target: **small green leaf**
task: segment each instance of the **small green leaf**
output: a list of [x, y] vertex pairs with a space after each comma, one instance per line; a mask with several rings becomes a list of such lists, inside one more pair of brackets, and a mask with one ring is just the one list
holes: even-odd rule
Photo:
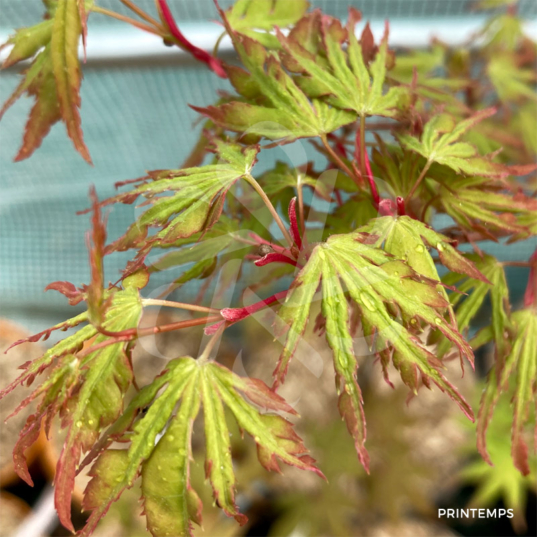
[[515, 58], [507, 55], [503, 56], [499, 55], [492, 58], [489, 62], [487, 68], [487, 72], [497, 92], [500, 99], [505, 102], [511, 102], [526, 99], [537, 100], [537, 94], [534, 87], [536, 76], [534, 71], [530, 69], [524, 69], [518, 66]]
[[[458, 293], [453, 293], [450, 298], [453, 306], [458, 305], [456, 309], [456, 315], [458, 327], [461, 333], [466, 331], [482, 305], [486, 295], [490, 293], [492, 312], [492, 328], [494, 340], [499, 351], [500, 356], [504, 356], [508, 345], [507, 331], [511, 324], [509, 318], [509, 292], [503, 267], [494, 257], [487, 255], [467, 254], [466, 258], [471, 261], [490, 283], [470, 278], [458, 286]], [[442, 281], [448, 285], [453, 285], [463, 278], [463, 275], [451, 274], [445, 276]]]
[[36, 54], [49, 43], [52, 35], [53, 19], [48, 19], [34, 26], [17, 30], [16, 34], [8, 39], [4, 46], [13, 45], [9, 55], [2, 65], [4, 69], [26, 59], [32, 58]]
[[[242, 429], [252, 435], [258, 445], [258, 455], [263, 466], [269, 470], [279, 470], [276, 458], [300, 468], [313, 471], [322, 476], [290, 423], [280, 416], [273, 414], [262, 414], [244, 398], [267, 410], [295, 413], [283, 399], [272, 391], [261, 380], [241, 378], [222, 366], [210, 362], [202, 363], [189, 357], [171, 360], [165, 371], [150, 385], [143, 388], [119, 418], [102, 437], [90, 454], [90, 458], [101, 452], [92, 469], [93, 478], [86, 492], [85, 508], [94, 509], [79, 537], [88, 537], [111, 504], [126, 488], [130, 487], [141, 471], [142, 479], [142, 495], [150, 532], [156, 537], [169, 535], [192, 536], [191, 521], [201, 524], [201, 501], [190, 485], [189, 461], [192, 455], [191, 440], [193, 423], [199, 411], [200, 401], [203, 405], [206, 445], [206, 470], [212, 486], [216, 503], [227, 513], [243, 525], [248, 519], [238, 512], [235, 502], [235, 478], [231, 456], [229, 434], [224, 409], [224, 403], [234, 415]], [[106, 448], [115, 440], [130, 441], [128, 449], [118, 452]], [[140, 408], [147, 406], [147, 410], [141, 418], [133, 421]], [[110, 464], [117, 460], [118, 468]]]

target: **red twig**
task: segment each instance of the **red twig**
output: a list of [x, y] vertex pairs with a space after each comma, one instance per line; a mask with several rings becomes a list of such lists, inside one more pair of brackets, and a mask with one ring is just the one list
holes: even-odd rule
[[221, 314], [224, 320], [206, 328], [204, 332], [208, 335], [214, 334], [225, 321], [229, 324], [237, 322], [255, 313], [281, 299], [285, 297], [290, 290], [284, 290], [286, 291], [279, 292], [263, 300], [242, 308], [225, 308], [221, 310]]
[[183, 48], [187, 51], [196, 59], [206, 64], [221, 78], [228, 78], [221, 61], [207, 52], [197, 47], [190, 42], [186, 38], [179, 29], [176, 24], [170, 9], [165, 0], [158, 0], [158, 6], [161, 17], [172, 35], [180, 45]]

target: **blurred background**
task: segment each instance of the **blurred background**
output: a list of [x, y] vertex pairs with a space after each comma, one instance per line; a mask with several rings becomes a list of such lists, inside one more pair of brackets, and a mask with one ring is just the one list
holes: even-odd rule
[[[242, 530], [211, 507], [210, 490], [203, 486], [202, 464], [195, 465], [193, 478], [198, 491], [205, 490], [204, 532], [198, 534], [218, 537], [227, 535], [316, 536], [347, 535], [379, 537], [474, 535], [535, 535], [535, 474], [524, 480], [511, 466], [507, 438], [510, 426], [507, 404], [493, 423], [489, 439], [495, 467], [490, 468], [474, 454], [474, 430], [459, 417], [457, 409], [438, 391], [424, 393], [406, 406], [406, 388], [387, 389], [375, 367], [364, 375], [369, 379], [364, 388], [370, 452], [375, 453], [371, 475], [367, 477], [357, 462], [353, 447], [337, 414], [330, 366], [320, 380], [301, 368], [292, 374], [287, 388], [304, 420], [300, 427], [329, 481], [328, 485], [285, 468], [285, 478], [266, 474], [256, 463], [254, 445], [237, 440], [234, 450], [240, 489], [239, 502], [252, 521]], [[89, 20], [88, 55], [81, 92], [84, 136], [95, 166], [89, 167], [75, 152], [62, 124], [58, 122], [31, 159], [13, 164], [31, 102], [23, 97], [7, 112], [0, 125], [0, 343], [2, 349], [25, 333], [39, 331], [74, 314], [60, 294], [42, 292], [50, 281], [67, 280], [78, 285], [89, 280], [85, 235], [89, 218], [75, 214], [88, 206], [88, 188], [94, 184], [101, 199], [114, 193], [114, 182], [141, 176], [147, 170], [179, 167], [196, 143], [201, 128], [188, 104], [203, 106], [214, 102], [218, 89], [231, 90], [231, 86], [175, 48], [164, 47], [159, 39], [96, 13]], [[427, 46], [434, 36], [451, 45], [461, 45], [480, 28], [490, 13], [476, 12], [472, 0], [313, 0], [311, 5], [345, 20], [349, 4], [361, 10], [377, 38], [382, 34], [385, 18], [391, 22], [390, 45], [397, 49]], [[16, 422], [0, 426], [0, 536], [67, 535], [56, 523], [50, 501], [50, 484], [61, 439], [40, 443], [31, 455], [36, 485], [32, 490], [15, 478], [10, 465], [10, 451], [24, 415]], [[240, 346], [232, 341], [222, 348], [222, 361], [239, 372], [266, 379], [270, 374], [274, 357], [268, 352], [271, 337], [253, 321], [242, 328]], [[168, 0], [182, 31], [197, 45], [211, 50], [220, 32], [213, 0]], [[108, 537], [146, 535], [135, 488], [115, 506], [97, 534]], [[13, 29], [35, 24], [43, 15], [41, 0], [0, 0], [0, 42], [4, 42]], [[438, 519], [438, 507], [499, 507], [517, 505], [517, 519], [482, 520]], [[15, 366], [39, 354], [39, 349], [23, 346], [2, 358], [0, 373], [4, 385], [15, 373]], [[159, 341], [159, 353], [170, 358], [190, 352], [194, 335], [168, 336]], [[134, 219], [136, 208], [115, 206], [109, 217], [109, 240], [118, 237]], [[502, 259], [525, 260], [536, 245], [536, 240], [505, 246], [489, 245], [489, 251]], [[521, 0], [517, 6], [529, 33], [537, 36], [537, 1]], [[507, 268], [513, 303], [520, 300], [526, 281], [525, 269]], [[149, 380], [164, 364], [141, 349], [136, 368]], [[17, 69], [8, 69], [0, 74], [0, 100], [4, 102], [18, 83]], [[130, 254], [107, 257], [107, 279], [115, 280]], [[481, 381], [468, 374], [462, 382], [464, 394], [477, 404]], [[263, 156], [255, 171], [262, 172], [275, 158], [285, 158], [276, 150]], [[125, 11], [119, 0], [100, 0], [98, 5], [120, 12]], [[17, 398], [3, 400], [0, 407], [3, 422]], [[145, 11], [154, 14], [153, 0], [135, 0]], [[82, 482], [73, 504], [82, 523], [79, 504]], [[308, 144], [302, 144], [306, 160], [315, 156]], [[153, 289], [166, 282], [157, 274], [152, 283]], [[231, 54], [228, 43], [222, 42], [222, 54]], [[193, 285], [184, 291], [195, 297], [197, 290]], [[319, 346], [316, 336], [308, 335], [313, 346]], [[233, 1], [220, 0], [224, 9]]]

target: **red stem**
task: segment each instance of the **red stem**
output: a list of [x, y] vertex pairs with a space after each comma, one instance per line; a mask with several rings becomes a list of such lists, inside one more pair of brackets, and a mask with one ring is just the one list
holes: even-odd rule
[[242, 308], [225, 308], [221, 310], [221, 314], [224, 320], [206, 328], [204, 332], [208, 335], [214, 334], [224, 322], [231, 324], [242, 320], [281, 299], [285, 297], [290, 290], [286, 290], [277, 293], [263, 300]]
[[190, 53], [193, 57], [202, 62], [207, 64], [220, 78], [228, 78], [226, 73], [220, 60], [207, 52], [195, 46], [186, 39], [177, 26], [166, 0], [158, 0], [158, 7], [163, 20], [167, 26], [172, 35], [184, 49]]
[[[222, 315], [214, 315], [202, 318], [186, 320], [159, 326], [144, 328], [135, 328], [117, 332], [112, 332], [107, 330], [102, 327], [97, 327], [98, 331], [102, 334], [110, 337], [117, 338], [129, 337], [133, 338], [173, 331], [176, 330], [205, 324], [220, 320]], [[114, 344], [116, 341], [112, 341]]]

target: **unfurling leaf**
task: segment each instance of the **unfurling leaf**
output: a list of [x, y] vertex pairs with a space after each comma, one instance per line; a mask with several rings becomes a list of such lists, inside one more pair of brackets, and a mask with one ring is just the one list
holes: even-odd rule
[[528, 308], [514, 313], [511, 317], [514, 329], [514, 336], [512, 340], [511, 350], [503, 363], [497, 363], [490, 372], [487, 384], [482, 396], [478, 417], [478, 436], [477, 447], [484, 459], [492, 464], [487, 452], [486, 443], [486, 434], [488, 425], [494, 412], [495, 407], [502, 392], [512, 393], [513, 419], [511, 431], [511, 454], [516, 468], [524, 475], [528, 475], [530, 471], [528, 460], [528, 447], [525, 438], [525, 426], [527, 422], [530, 404], [535, 401], [535, 396], [537, 388], [537, 315], [534, 309]]
[[25, 92], [36, 99], [26, 126], [23, 144], [14, 160], [21, 160], [27, 158], [39, 147], [53, 124], [61, 119], [65, 123], [68, 134], [77, 150], [87, 162], [91, 164], [91, 158], [83, 140], [79, 110], [81, 77], [78, 56], [78, 45], [82, 30], [79, 8], [75, 0], [58, 0], [51, 19], [32, 27], [19, 30], [7, 43], [15, 45], [3, 66], [7, 67], [37, 54], [30, 67], [23, 73], [24, 78], [0, 111], [0, 116]]
[[[295, 413], [282, 399], [259, 380], [241, 378], [220, 365], [210, 362], [203, 364], [188, 357], [171, 360], [165, 371], [139, 393], [123, 414], [107, 432], [96, 447], [94, 456], [113, 441], [129, 433], [130, 446], [124, 450], [107, 449], [99, 455], [91, 471], [93, 478], [86, 491], [84, 507], [93, 510], [84, 529], [80, 533], [81, 537], [90, 535], [98, 521], [124, 490], [132, 485], [141, 472], [144, 509], [152, 535], [159, 537], [168, 535], [191, 536], [191, 521], [201, 525], [201, 501], [190, 485], [189, 462], [192, 456], [191, 443], [192, 427], [202, 403], [203, 408], [206, 444], [206, 473], [212, 485], [215, 501], [227, 513], [243, 525], [248, 519], [240, 513], [235, 503], [235, 479], [231, 457], [229, 434], [224, 411], [224, 405], [231, 411], [241, 428], [250, 434], [257, 444], [259, 460], [266, 469], [279, 471], [278, 458], [286, 463], [322, 475], [289, 422], [277, 414], [261, 414], [246, 398], [268, 411]], [[135, 416], [142, 407], [149, 407], [143, 416], [135, 422]]]
[[[409, 369], [420, 372], [425, 383], [430, 379], [458, 403], [467, 416], [473, 418], [472, 410], [466, 401], [441, 373], [442, 364], [420, 343], [417, 320], [421, 320], [433, 330], [438, 330], [458, 347], [462, 354], [472, 362], [474, 354], [457, 330], [444, 320], [442, 311], [450, 305], [437, 291], [435, 281], [420, 275], [404, 262], [394, 258], [385, 252], [366, 243], [376, 239], [363, 233], [333, 236], [314, 248], [307, 263], [298, 275], [279, 313], [282, 324], [288, 328], [287, 339], [274, 375], [276, 385], [283, 382], [289, 363], [307, 324], [311, 306], [319, 286], [322, 282], [322, 308], [326, 321], [327, 339], [333, 351], [336, 373], [344, 386], [339, 407], [353, 436], [362, 463], [367, 469], [367, 458], [364, 447], [365, 435], [360, 392], [355, 378], [357, 362], [353, 352], [347, 312], [348, 303], [355, 303], [359, 310], [365, 335], [376, 335], [375, 351], [380, 354], [394, 354], [394, 362], [401, 371], [404, 380], [415, 391], [416, 387], [402, 371]], [[393, 315], [394, 306], [399, 314]]]

